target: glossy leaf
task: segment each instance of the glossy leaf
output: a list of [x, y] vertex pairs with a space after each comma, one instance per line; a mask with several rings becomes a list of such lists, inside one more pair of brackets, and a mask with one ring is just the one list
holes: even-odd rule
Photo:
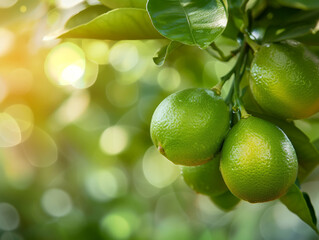
[[319, 1], [317, 0], [277, 0], [277, 2], [284, 6], [301, 9], [305, 10], [314, 9], [319, 9]]
[[211, 196], [210, 198], [213, 203], [222, 210], [225, 211], [229, 211], [233, 209], [240, 201], [240, 199], [236, 197], [229, 191], [226, 192], [220, 195], [216, 196]]
[[297, 38], [302, 37], [308, 34], [312, 34], [313, 32], [313, 28], [315, 27], [315, 23], [306, 23], [303, 25], [298, 25], [288, 26], [281, 28], [276, 27], [267, 29], [266, 34], [264, 40], [266, 42], [274, 42]]
[[[270, 9], [265, 13], [265, 17], [256, 25], [260, 28], [266, 29], [264, 36], [264, 42], [271, 42], [280, 41], [288, 39], [304, 37], [304, 36], [313, 35], [319, 30], [317, 26], [317, 22], [319, 21], [319, 10], [309, 11], [305, 12], [297, 9], [285, 8], [281, 9]], [[270, 19], [267, 18], [268, 14], [274, 16]]]
[[189, 45], [195, 45], [201, 48], [205, 48], [211, 44], [224, 30], [227, 24], [227, 9], [223, 1], [219, 0], [189, 0], [185, 1], [175, 0], [149, 0], [147, 4], [147, 9], [155, 27], [162, 35], [171, 40], [177, 41]]
[[98, 0], [104, 5], [113, 9], [118, 8], [141, 8], [145, 9], [146, 8], [146, 4], [147, 0]]
[[173, 51], [178, 48], [182, 46], [182, 44], [178, 42], [174, 41], [172, 41], [167, 45], [165, 46], [160, 49], [159, 50], [153, 58], [154, 63], [159, 66], [162, 66], [167, 58], [170, 54]]
[[317, 228], [316, 225], [317, 221], [313, 206], [312, 205], [309, 196], [305, 193], [301, 192], [297, 185], [294, 184], [290, 189], [289, 189], [287, 194], [280, 198], [280, 200], [290, 211], [294, 213], [301, 219], [306, 223], [315, 231], [319, 233]]
[[315, 146], [311, 143], [309, 138], [299, 129], [292, 123], [277, 119], [258, 113], [253, 113], [254, 116], [262, 118], [269, 121], [273, 123], [283, 130], [290, 140], [295, 148], [298, 159], [299, 168], [298, 169], [298, 178], [301, 183], [314, 169], [319, 163], [319, 153]]
[[85, 24], [78, 26], [67, 31], [59, 36], [61, 38], [87, 38], [98, 39], [121, 40], [154, 39], [158, 39], [162, 37], [153, 27], [146, 10], [140, 9], [130, 8], [124, 8], [120, 9], [117, 9], [110, 11], [95, 18], [91, 21]]
[[93, 5], [95, 6], [91, 6], [78, 13], [74, 15], [66, 22], [65, 27], [66, 28], [68, 29], [73, 28], [77, 26], [82, 25], [92, 20], [102, 14], [105, 13], [111, 9], [101, 5]]

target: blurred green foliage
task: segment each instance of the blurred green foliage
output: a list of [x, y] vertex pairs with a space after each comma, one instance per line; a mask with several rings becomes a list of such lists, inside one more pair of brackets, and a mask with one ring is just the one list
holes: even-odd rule
[[[171, 164], [153, 148], [149, 134], [149, 123], [154, 110], [161, 100], [173, 92], [189, 87], [210, 87], [217, 83], [220, 76], [225, 75], [232, 65], [215, 61], [208, 54], [193, 47], [180, 47], [173, 52], [163, 67], [159, 68], [153, 63], [152, 58], [158, 49], [168, 44], [166, 40], [129, 41], [75, 40], [56, 40], [42, 41], [45, 35], [62, 27], [68, 18], [85, 8], [87, 4], [96, 5], [97, 1], [27, 0], [4, 0], [0, 8], [0, 134], [0, 240], [109, 239], [163, 240], [180, 239], [186, 240], [261, 239], [317, 239], [315, 233], [277, 201], [265, 204], [250, 204], [243, 202], [234, 211], [225, 213], [214, 205], [208, 197], [196, 194], [181, 180], [179, 168]], [[313, 141], [319, 138], [319, 114], [310, 119], [295, 121], [296, 125]], [[310, 194], [314, 207], [319, 206], [318, 173], [318, 168], [307, 179], [302, 188]], [[226, 53], [238, 45], [235, 41], [222, 37], [216, 41]]]

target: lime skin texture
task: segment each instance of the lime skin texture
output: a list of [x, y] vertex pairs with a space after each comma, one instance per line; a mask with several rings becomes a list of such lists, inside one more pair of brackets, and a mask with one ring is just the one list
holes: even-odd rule
[[319, 111], [319, 58], [304, 47], [301, 43], [291, 40], [278, 43], [265, 44], [256, 52], [251, 65], [250, 86], [253, 95], [256, 101], [264, 111], [276, 117], [284, 119], [302, 119], [307, 118]]
[[151, 124], [151, 137], [155, 145], [162, 154], [173, 163], [181, 165], [192, 166], [203, 164], [207, 162], [214, 157], [215, 153], [219, 150], [224, 139], [230, 127], [230, 119], [229, 108], [220, 96], [211, 90], [199, 88], [190, 88], [172, 94], [163, 100], [156, 109], [152, 117]]
[[298, 166], [297, 157], [293, 146], [288, 138], [280, 128], [269, 122], [255, 117], [251, 116], [245, 119], [241, 119], [232, 129], [229, 133], [223, 145], [220, 167], [223, 178], [227, 186], [232, 193], [239, 198], [247, 201], [253, 203], [270, 201], [278, 198], [284, 195], [287, 191], [294, 183], [297, 176]]
[[228, 191], [228, 189], [223, 179], [219, 169], [220, 161], [220, 155], [218, 155], [208, 162], [204, 164], [196, 166], [182, 166], [182, 175], [186, 184], [196, 192], [202, 194], [210, 196], [216, 196]]
[[219, 208], [224, 211], [229, 211], [233, 209], [240, 201], [240, 199], [234, 196], [230, 191], [227, 191], [223, 193], [223, 194], [215, 196], [210, 196], [210, 200]]

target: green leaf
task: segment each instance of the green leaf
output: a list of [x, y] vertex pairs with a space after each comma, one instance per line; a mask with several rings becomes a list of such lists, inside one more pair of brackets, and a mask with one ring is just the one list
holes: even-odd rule
[[319, 150], [319, 139], [316, 139], [316, 140], [311, 143], [317, 148], [315, 149]]
[[282, 28], [278, 27], [274, 28], [268, 28], [265, 35], [264, 41], [266, 42], [270, 41], [274, 42], [281, 41], [289, 39], [297, 38], [310, 34], [314, 33], [314, 27], [317, 25], [314, 23], [305, 23], [303, 24], [295, 24], [291, 26], [282, 27]]
[[306, 193], [302, 193], [298, 187], [298, 186], [294, 184], [288, 191], [287, 194], [280, 198], [280, 200], [290, 211], [294, 213], [307, 224], [315, 231], [319, 233], [317, 228], [316, 225], [317, 222], [313, 206], [312, 205], [309, 197]]
[[[319, 30], [317, 24], [319, 20], [319, 10], [309, 11], [305, 11], [294, 9], [288, 8], [272, 9], [270, 8], [265, 14], [265, 18], [260, 21], [256, 26], [266, 29], [264, 36], [264, 42], [273, 42], [280, 41], [288, 39], [298, 38], [306, 36], [313, 35]], [[266, 18], [270, 15], [273, 17], [270, 19]]]
[[66, 22], [65, 27], [65, 28], [70, 29], [80, 25], [82, 25], [92, 20], [102, 14], [105, 13], [110, 10], [110, 9], [104, 6], [98, 5], [93, 5], [95, 6], [90, 6], [82, 11], [74, 15]]
[[164, 63], [166, 59], [170, 54], [173, 51], [178, 48], [182, 46], [182, 44], [178, 42], [174, 41], [172, 41], [167, 45], [165, 46], [160, 49], [159, 50], [153, 58], [154, 63], [159, 66], [162, 66]]
[[148, 11], [154, 26], [162, 35], [171, 40], [180, 42], [189, 45], [195, 45], [201, 48], [205, 48], [211, 44], [224, 30], [227, 24], [227, 9], [223, 1], [219, 0], [186, 0], [182, 1], [178, 0], [149, 0], [147, 4], [147, 9]]
[[290, 140], [295, 148], [298, 159], [299, 168], [298, 169], [298, 177], [301, 182], [310, 174], [319, 163], [319, 153], [315, 146], [311, 143], [309, 138], [299, 129], [292, 122], [288, 122], [270, 117], [259, 113], [253, 113], [254, 116], [262, 118], [269, 121], [273, 123], [283, 130]]
[[305, 10], [314, 9], [318, 9], [319, 7], [319, 1], [317, 0], [277, 0], [277, 2], [284, 6], [301, 9]]
[[85, 24], [76, 27], [69, 30], [65, 32], [58, 37], [62, 38], [85, 38], [98, 39], [119, 40], [123, 40], [152, 39], [158, 39], [162, 37], [153, 27], [146, 10], [141, 9], [129, 8], [123, 8], [119, 9], [115, 9], [99, 16], [95, 18], [91, 21]]
[[104, 5], [113, 9], [118, 8], [141, 8], [145, 9], [146, 8], [146, 4], [147, 0], [98, 0]]
[[229, 191], [226, 192], [220, 195], [216, 196], [211, 196], [210, 198], [213, 203], [218, 207], [224, 211], [229, 211], [233, 209], [240, 201], [240, 199], [236, 197]]

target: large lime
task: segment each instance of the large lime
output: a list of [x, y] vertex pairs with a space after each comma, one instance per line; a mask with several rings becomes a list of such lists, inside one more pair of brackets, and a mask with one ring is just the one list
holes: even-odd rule
[[198, 88], [193, 88], [177, 92], [169, 96], [160, 103], [153, 115], [151, 122], [151, 136], [154, 143], [160, 152], [175, 164], [187, 165], [190, 166], [203, 164], [211, 159], [220, 148], [223, 141], [229, 129], [230, 121], [229, 112], [229, 108], [220, 96], [216, 95], [214, 91]]
[[288, 138], [282, 130], [273, 124], [264, 120], [251, 116], [246, 119], [241, 119], [232, 129], [227, 137], [223, 146], [220, 167], [223, 178], [230, 191], [236, 196], [250, 202], [263, 202], [273, 200], [280, 197], [286, 193], [288, 189], [295, 181], [297, 176], [298, 164], [296, 154], [293, 146]]
[[258, 104], [267, 112], [275, 116], [286, 119], [301, 119], [306, 118], [319, 111], [319, 59], [302, 45], [301, 43], [292, 40], [283, 42], [267, 44], [263, 45], [255, 55], [251, 65], [251, 71], [250, 86], [254, 97]]

